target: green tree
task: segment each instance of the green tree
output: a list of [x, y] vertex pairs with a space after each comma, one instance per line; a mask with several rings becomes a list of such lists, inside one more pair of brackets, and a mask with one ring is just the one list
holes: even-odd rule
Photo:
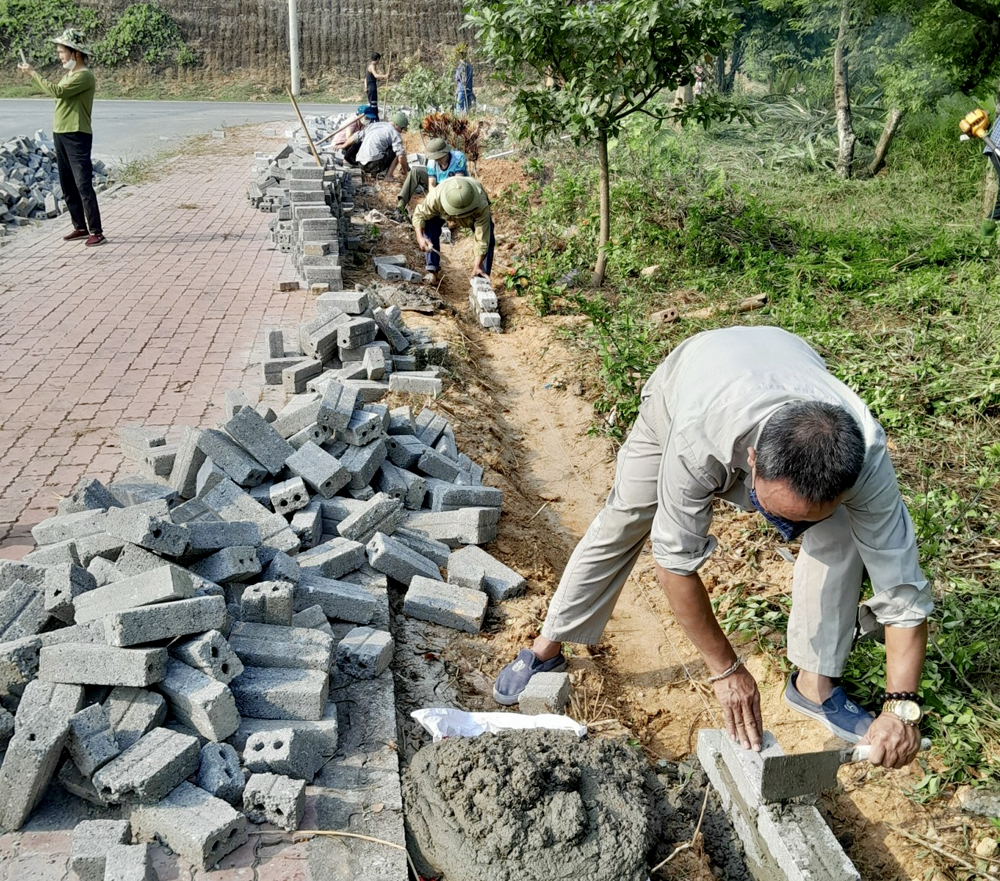
[[732, 115], [719, 99], [705, 98], [679, 108], [657, 98], [663, 90], [671, 91], [692, 80], [691, 67], [701, 56], [718, 52], [727, 41], [734, 22], [725, 0], [606, 0], [602, 2], [575, 2], [554, 0], [467, 0], [466, 17], [476, 33], [481, 54], [490, 60], [499, 80], [515, 90], [511, 105], [512, 123], [518, 134], [537, 143], [552, 135], [569, 134], [577, 144], [597, 143], [600, 186], [600, 230], [594, 284], [604, 283], [610, 232], [609, 140], [619, 134], [627, 117], [640, 112], [662, 123], [673, 118], [693, 119], [703, 122]]
[[56, 61], [55, 46], [48, 40], [69, 27], [76, 27], [87, 37], [91, 36], [98, 23], [97, 15], [91, 10], [78, 7], [72, 0], [0, 0], [0, 60], [15, 62], [20, 60], [20, 49], [39, 67], [51, 61]]
[[177, 22], [155, 3], [137, 3], [126, 8], [95, 49], [98, 59], [102, 64], [113, 67], [137, 61], [153, 65], [173, 62], [179, 65], [192, 64], [195, 60], [194, 54], [184, 41]]

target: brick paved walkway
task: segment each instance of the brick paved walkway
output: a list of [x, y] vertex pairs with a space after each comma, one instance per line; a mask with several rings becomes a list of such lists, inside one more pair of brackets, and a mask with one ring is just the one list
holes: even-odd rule
[[263, 326], [292, 327], [313, 317], [314, 305], [305, 292], [278, 293], [278, 279], [285, 266], [285, 256], [269, 247], [267, 226], [272, 216], [252, 210], [245, 197], [253, 151], [270, 146], [253, 126], [183, 161], [159, 180], [99, 197], [108, 244], [93, 249], [61, 238], [70, 227], [64, 218], [16, 233], [12, 243], [0, 247], [0, 556], [19, 558], [33, 547], [30, 527], [55, 512], [58, 501], [85, 475], [106, 481], [133, 469], [118, 452], [116, 428], [128, 422], [155, 426], [210, 425], [220, 420], [223, 391], [241, 386], [254, 401], [262, 383], [252, 365], [260, 356]]

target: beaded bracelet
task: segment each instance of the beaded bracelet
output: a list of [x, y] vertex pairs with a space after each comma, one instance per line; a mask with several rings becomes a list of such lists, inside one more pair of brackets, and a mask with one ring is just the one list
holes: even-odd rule
[[744, 663], [743, 658], [737, 657], [736, 661], [726, 670], [719, 674], [709, 677], [707, 681], [711, 683], [719, 681], [728, 677], [737, 671]]
[[921, 696], [915, 692], [897, 692], [893, 693], [885, 692], [882, 696], [882, 702], [893, 700], [906, 700], [921, 703]]

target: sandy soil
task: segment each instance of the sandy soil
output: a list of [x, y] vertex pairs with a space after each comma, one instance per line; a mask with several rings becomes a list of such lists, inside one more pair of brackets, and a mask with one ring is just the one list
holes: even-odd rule
[[[481, 333], [467, 307], [472, 241], [466, 234], [444, 250], [444, 277], [438, 293], [446, 307], [431, 316], [407, 315], [408, 324], [426, 324], [451, 345], [454, 379], [435, 406], [451, 419], [460, 447], [487, 468], [486, 482], [504, 489], [504, 514], [499, 538], [488, 550], [529, 579], [526, 595], [492, 610], [480, 637], [456, 636], [441, 641], [439, 661], [447, 671], [458, 705], [471, 710], [497, 710], [490, 693], [494, 674], [538, 633], [548, 602], [571, 550], [601, 505], [613, 478], [615, 449], [606, 438], [588, 433], [596, 418], [589, 401], [594, 379], [581, 355], [568, 346], [559, 330], [576, 319], [538, 317], [501, 287], [516, 235], [497, 217], [498, 265], [493, 277], [504, 317], [505, 334]], [[622, 596], [601, 644], [571, 647], [570, 669], [575, 687], [572, 714], [596, 735], [626, 736], [639, 742], [651, 760], [680, 760], [693, 751], [698, 729], [723, 725], [712, 691], [703, 684], [707, 671], [671, 614], [656, 582], [647, 546]], [[819, 806], [865, 879], [951, 879], [960, 863], [909, 840], [900, 830], [927, 837], [974, 865], [973, 851], [985, 828], [951, 809], [946, 798], [923, 806], [905, 795], [923, 776], [919, 763], [892, 773], [868, 765], [844, 766], [837, 791], [820, 797]], [[701, 574], [714, 597], [739, 586], [749, 595], [766, 597], [789, 591], [792, 565], [780, 556], [757, 517], [720, 508], [713, 527], [720, 546]], [[780, 653], [748, 647], [748, 666], [760, 685], [765, 723], [788, 753], [843, 746], [820, 726], [789, 711], [780, 703], [786, 675]], [[381, 226], [380, 252], [407, 254], [413, 268], [423, 263], [408, 226], [386, 223]], [[524, 183], [523, 171], [511, 160], [481, 161], [479, 173], [490, 191]], [[671, 863], [670, 877], [711, 878], [709, 861], [697, 846]], [[398, 185], [380, 182], [375, 199], [386, 210], [393, 208]], [[762, 634], [761, 644], [779, 643], [780, 634]]]

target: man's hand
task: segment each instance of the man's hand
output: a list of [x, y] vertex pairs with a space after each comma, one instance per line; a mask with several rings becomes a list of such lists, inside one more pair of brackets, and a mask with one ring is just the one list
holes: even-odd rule
[[477, 259], [474, 265], [471, 278], [482, 277], [488, 279], [490, 278], [489, 274], [484, 271], [482, 265], [482, 258], [477, 258]]
[[18, 69], [23, 73], [30, 76], [34, 73], [34, 69], [32, 65], [25, 62], [23, 62], [18, 65]]
[[432, 242], [424, 235], [420, 229], [416, 229], [416, 242], [421, 251], [429, 253], [433, 251], [434, 249]]
[[763, 729], [760, 705], [760, 696], [756, 681], [746, 668], [741, 666], [731, 675], [712, 684], [722, 709], [726, 729], [732, 741], [740, 743], [744, 749], [752, 749], [759, 751], [761, 747]]
[[916, 756], [920, 748], [920, 734], [917, 728], [905, 724], [896, 714], [883, 712], [875, 720], [860, 743], [871, 745], [869, 760], [871, 764], [893, 769], [899, 769], [910, 763]]

